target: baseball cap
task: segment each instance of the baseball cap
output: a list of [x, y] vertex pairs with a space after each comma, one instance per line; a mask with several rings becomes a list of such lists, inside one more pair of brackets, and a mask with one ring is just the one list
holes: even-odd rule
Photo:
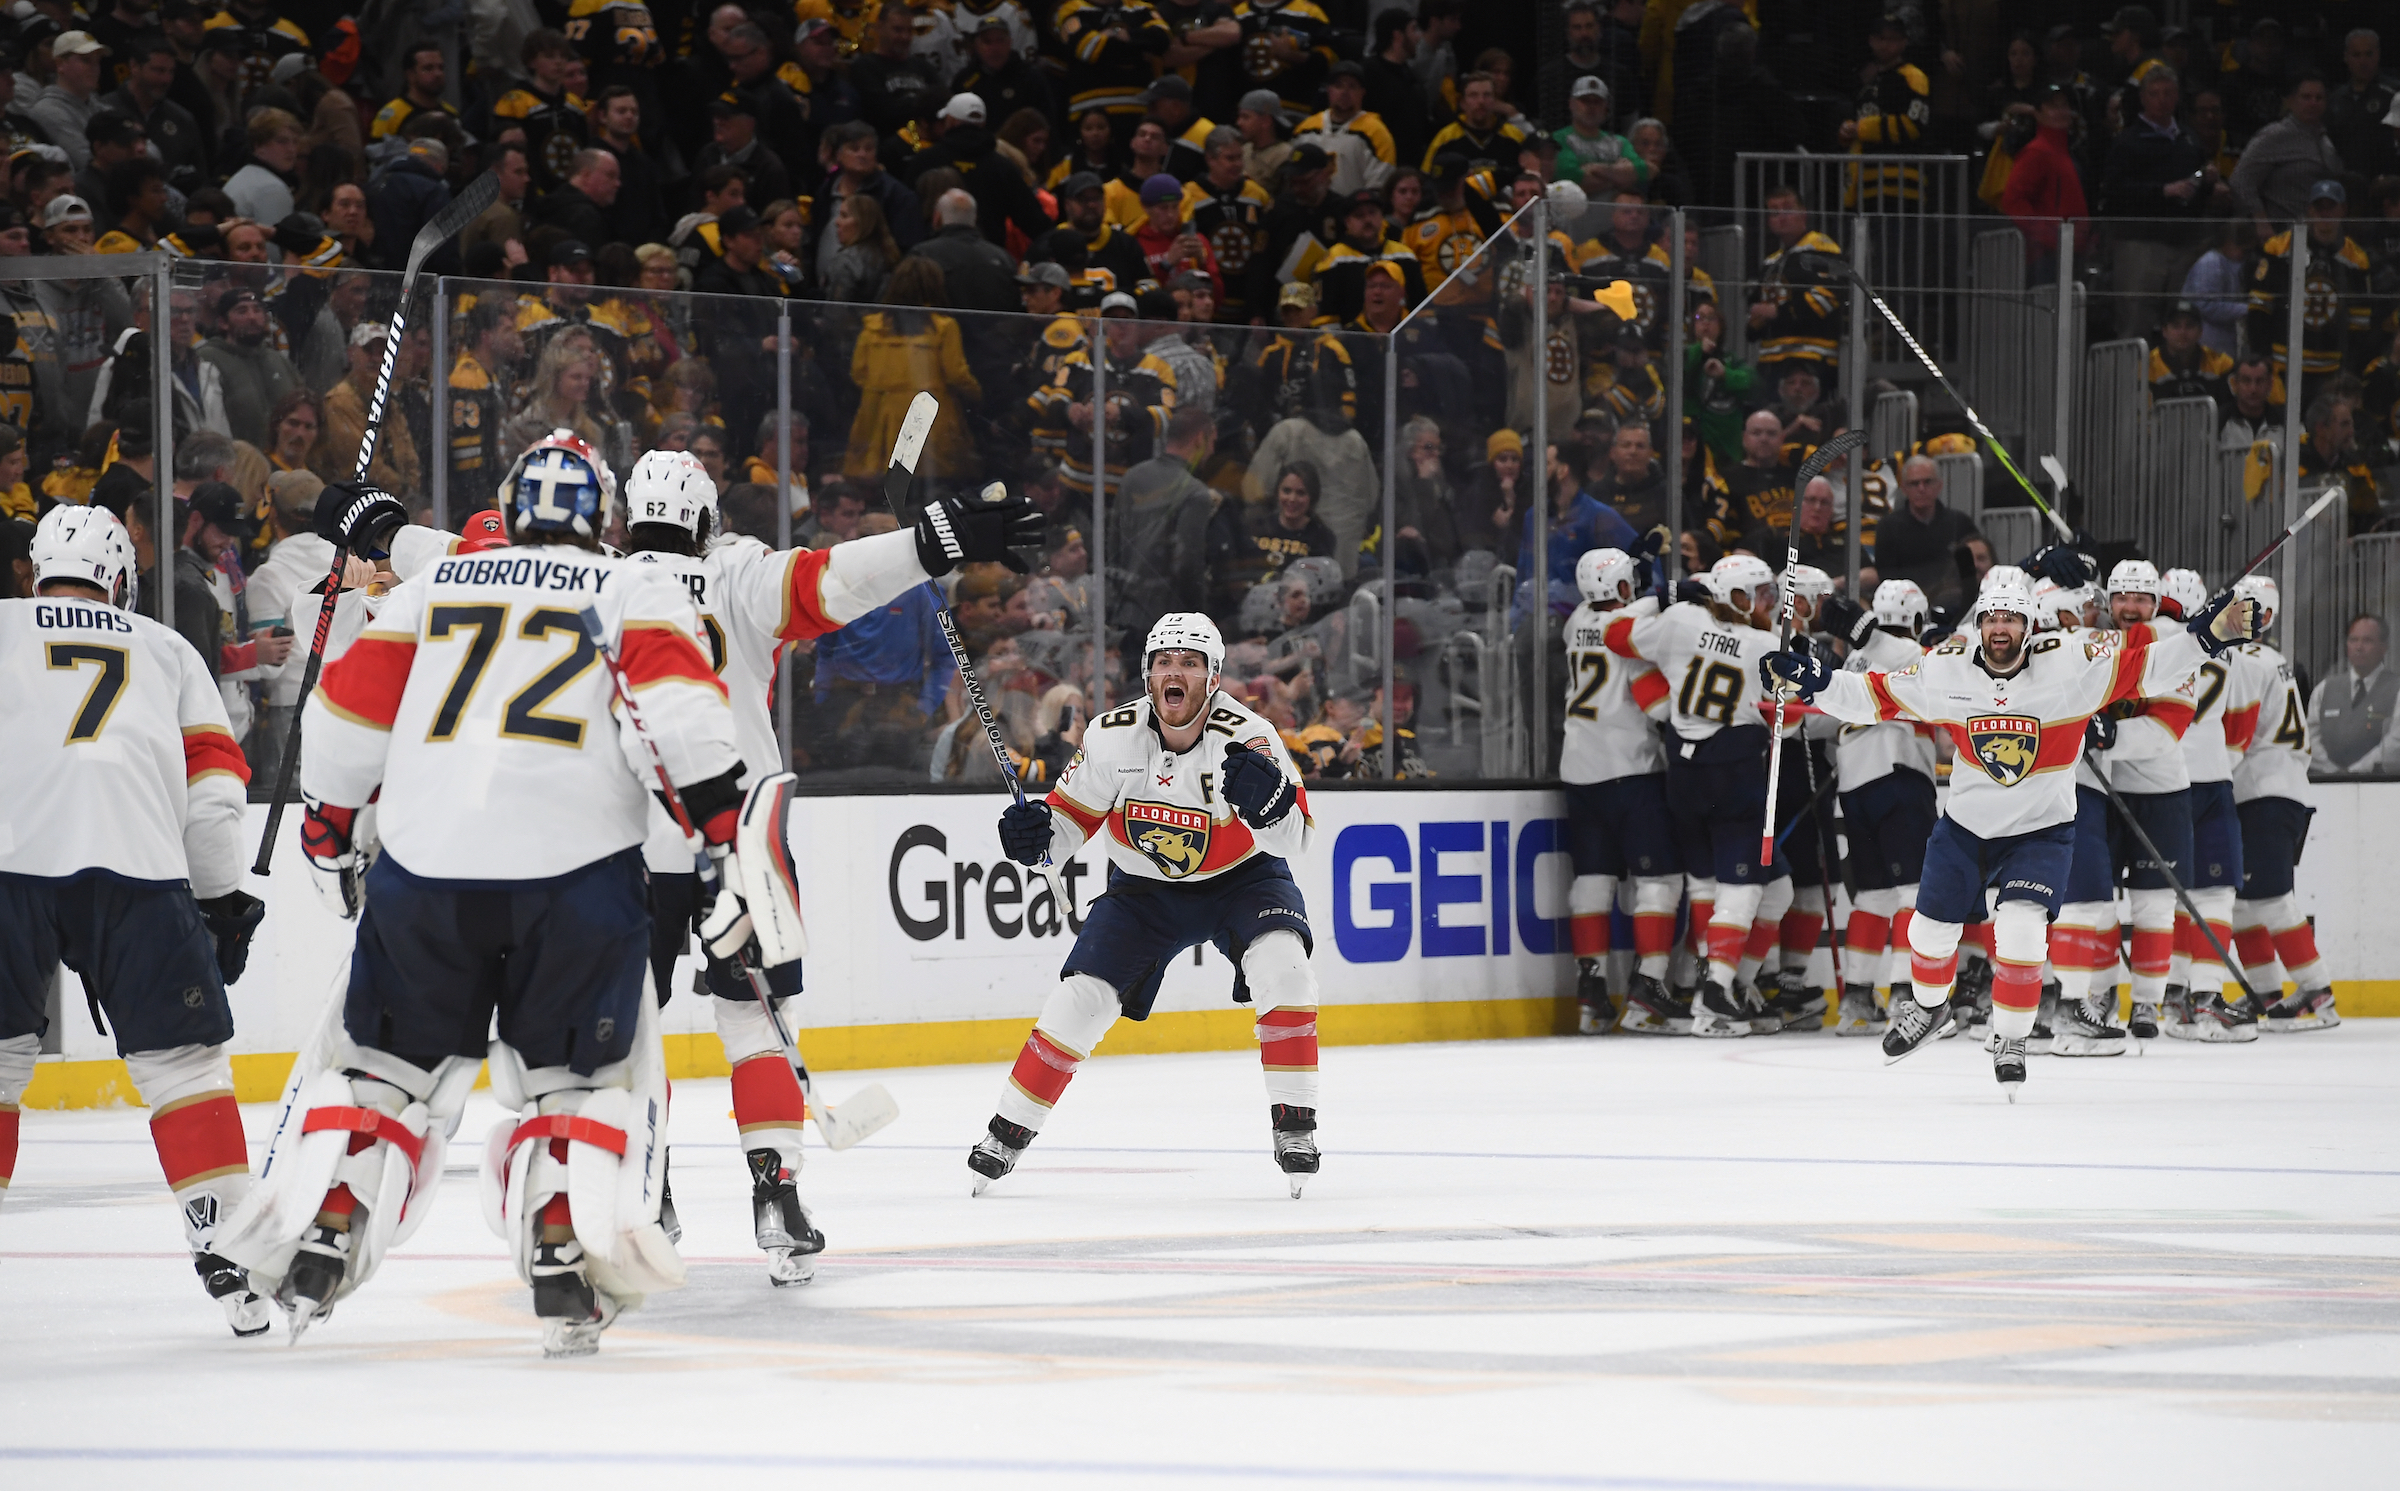
[[1379, 259], [1370, 264], [1368, 272], [1370, 276], [1380, 274], [1405, 287], [1405, 274], [1400, 264], [1394, 261]]
[[962, 92], [953, 95], [940, 110], [940, 117], [951, 120], [980, 126], [986, 123], [987, 113], [985, 102], [981, 97], [972, 93]]
[[1146, 178], [1141, 185], [1139, 196], [1142, 204], [1146, 207], [1158, 203], [1179, 200], [1183, 194], [1182, 183], [1172, 175], [1162, 172]]
[[386, 323], [362, 319], [352, 330], [348, 342], [350, 348], [363, 348], [381, 343], [388, 339], [389, 330]]
[[762, 221], [756, 212], [745, 205], [738, 205], [719, 215], [717, 222], [721, 238], [728, 238], [760, 229]]
[[1282, 105], [1280, 97], [1272, 89], [1252, 89], [1241, 96], [1238, 107], [1242, 110], [1271, 115], [1280, 115]]
[[831, 21], [822, 17], [817, 17], [803, 21], [798, 27], [795, 34], [795, 41], [802, 43], [824, 37], [835, 37], [838, 41], [838, 32]]
[[1295, 281], [1284, 286], [1278, 297], [1278, 306], [1299, 306], [1313, 309], [1318, 303], [1318, 291], [1313, 283]]
[[325, 484], [316, 474], [305, 469], [272, 472], [267, 483], [268, 497], [275, 511], [290, 524], [305, 526], [312, 523], [316, 504]]
[[1433, 160], [1433, 175], [1437, 182], [1446, 182], [1461, 179], [1471, 174], [1473, 167], [1471, 158], [1462, 152], [1445, 150], [1437, 154]]
[[270, 72], [271, 81], [279, 83], [289, 82], [312, 65], [312, 58], [304, 51], [296, 50], [285, 54], [274, 63]]
[[728, 117], [742, 115], [756, 118], [757, 107], [740, 90], [729, 90], [713, 98], [708, 105], [708, 111], [711, 117]]
[[[995, 30], [1006, 32], [1011, 30], [1007, 16], [997, 11], [993, 11], [982, 16], [972, 28], [972, 33], [976, 35]], [[809, 24], [822, 25], [831, 30], [830, 22], [818, 21]]]
[[255, 289], [247, 286], [236, 286], [225, 291], [219, 298], [217, 309], [220, 316], [226, 315], [235, 307], [244, 303], [263, 304], [262, 298]]
[[105, 54], [109, 49], [89, 32], [81, 30], [70, 30], [62, 33], [52, 42], [53, 57], [89, 54]]
[[1144, 320], [1173, 322], [1178, 316], [1178, 307], [1169, 291], [1161, 287], [1153, 287], [1142, 289], [1136, 297], [1137, 314]]
[[1105, 315], [1113, 311], [1120, 311], [1129, 316], [1138, 314], [1138, 304], [1132, 295], [1122, 291], [1112, 291], [1103, 297], [1099, 307], [1101, 314]]
[[1058, 194], [1061, 199], [1071, 199], [1095, 191], [1104, 191], [1104, 184], [1098, 174], [1088, 171], [1077, 171], [1066, 177], [1060, 186]]
[[1171, 98], [1189, 101], [1193, 96], [1190, 83], [1178, 74], [1167, 73], [1154, 80], [1143, 95], [1143, 102], [1155, 102], [1163, 98]]
[[475, 553], [495, 548], [509, 546], [510, 542], [504, 517], [497, 509], [486, 509], [471, 515], [462, 526], [457, 548], [460, 553]]
[[2154, 12], [2145, 6], [2127, 5], [2119, 8], [2102, 27], [2104, 34], [2130, 29], [2139, 31], [2155, 29], [2158, 23]]
[[1337, 61], [1329, 67], [1326, 74], [1328, 80], [1341, 77], [1363, 80], [1364, 76], [1363, 68], [1358, 62], [1347, 59]]
[[2343, 184], [2337, 180], [2326, 179], [2315, 182], [2311, 189], [2309, 199], [2311, 203], [2329, 200], [2337, 204], [2346, 204], [2346, 190]]
[[1598, 98], [1606, 101], [1610, 96], [1610, 91], [1606, 82], [1597, 75], [1587, 74], [1576, 79], [1570, 91], [1570, 98]]
[[2187, 318], [2197, 320], [2200, 316], [2194, 301], [2186, 299], [2177, 301], [2167, 313], [2165, 320], [2172, 321]]
[[1333, 163], [1330, 154], [1322, 147], [1312, 142], [1305, 142], [1295, 147], [1287, 161], [1288, 168], [1294, 172], [1303, 173], [1330, 169]]
[[549, 267], [567, 267], [591, 262], [593, 256], [589, 248], [578, 239], [563, 239], [552, 248], [548, 260]]
[[1063, 291], [1072, 290], [1072, 278], [1064, 267], [1051, 260], [1030, 265], [1024, 273], [1018, 277], [1018, 284], [1025, 286], [1048, 286]]
[[63, 194], [50, 200], [45, 206], [42, 227], [47, 228], [72, 223], [93, 223], [94, 215], [88, 204], [82, 197], [71, 194]]
[[256, 531], [256, 520], [243, 511], [243, 504], [237, 490], [226, 482], [204, 482], [196, 487], [188, 500], [188, 510], [228, 534], [245, 537]]
[[1908, 28], [1907, 18], [1897, 12], [1884, 12], [1870, 28], [1870, 35], [1881, 35], [1897, 32], [1905, 34]]

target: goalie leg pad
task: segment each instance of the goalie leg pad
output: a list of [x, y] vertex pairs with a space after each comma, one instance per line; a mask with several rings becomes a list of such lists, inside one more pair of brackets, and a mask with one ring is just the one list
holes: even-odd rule
[[738, 890], [750, 914], [762, 966], [774, 967], [800, 959], [807, 950], [807, 934], [801, 911], [790, 827], [796, 775], [782, 772], [757, 782], [746, 796], [740, 816], [732, 865], [740, 880]]

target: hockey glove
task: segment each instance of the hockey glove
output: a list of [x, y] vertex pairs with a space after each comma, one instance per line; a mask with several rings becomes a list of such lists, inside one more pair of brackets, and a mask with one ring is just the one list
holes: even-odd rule
[[1921, 647], [1929, 650], [1951, 640], [1955, 634], [1954, 626], [1937, 623], [1926, 627], [1920, 634], [1917, 640]]
[[364, 481], [329, 484], [318, 497], [315, 509], [315, 525], [318, 535], [351, 552], [369, 559], [387, 559], [391, 535], [408, 522], [408, 512], [396, 497]]
[[1266, 756], [1244, 744], [1236, 743], [1225, 748], [1221, 784], [1225, 799], [1253, 830], [1272, 827], [1287, 815], [1297, 800], [1296, 790], [1288, 776]]
[[316, 888], [330, 910], [344, 920], [354, 920], [363, 904], [363, 874], [353, 840], [359, 809], [328, 804], [303, 794], [302, 846]]
[[2084, 751], [2087, 756], [2103, 753], [2113, 748], [2117, 741], [2118, 731], [2117, 720], [2104, 713], [2095, 715], [2088, 719], [2084, 736]]
[[2217, 656], [2230, 647], [2257, 640], [2263, 630], [2259, 623], [2260, 608], [2255, 601], [2247, 598], [2237, 599], [2231, 588], [2219, 592], [2194, 616], [2185, 622], [2186, 629], [2199, 640], [2210, 656]]
[[1833, 670], [1811, 652], [1803, 649], [1768, 653], [1760, 661], [1762, 685], [1770, 692], [1796, 697], [1803, 703], [1811, 701], [1832, 681]]
[[1053, 827], [1049, 808], [1040, 801], [1011, 802], [999, 818], [999, 834], [1003, 850], [1012, 861], [1028, 866], [1038, 865], [1049, 851]]
[[2096, 576], [2096, 568], [2086, 556], [2064, 544], [2052, 544], [2038, 551], [2023, 568], [2050, 581], [2062, 589], [2073, 590], [2091, 582]]
[[207, 929], [214, 943], [217, 961], [223, 982], [229, 986], [238, 981], [246, 967], [253, 937], [264, 916], [265, 902], [237, 889], [222, 896], [197, 902]]
[[1872, 613], [1846, 596], [1836, 594], [1826, 596], [1817, 603], [1815, 631], [1837, 637], [1854, 649], [1862, 646], [1875, 630], [1875, 621]]
[[1705, 581], [1695, 578], [1687, 578], [1677, 583], [1672, 596], [1676, 602], [1698, 604], [1706, 607], [1716, 601], [1716, 594]]
[[970, 502], [947, 496], [924, 506], [914, 530], [919, 560], [929, 576], [947, 575], [959, 564], [998, 562], [1019, 573], [1029, 573], [1030, 566], [1019, 550], [1041, 547], [1046, 519], [1027, 499], [1009, 495], [1004, 485], [995, 482], [985, 487], [979, 497]]

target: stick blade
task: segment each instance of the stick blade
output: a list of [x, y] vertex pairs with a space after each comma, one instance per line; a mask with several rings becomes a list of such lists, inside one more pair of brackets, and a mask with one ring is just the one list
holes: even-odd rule
[[911, 401], [894, 445], [884, 485], [887, 502], [896, 515], [901, 509], [932, 426], [939, 411], [939, 400], [929, 392], [919, 390]]
[[412, 273], [433, 252], [490, 208], [499, 199], [499, 184], [495, 173], [487, 171], [470, 182], [454, 196], [449, 203], [420, 229], [410, 246], [408, 268]]
[[841, 1151], [850, 1148], [887, 1126], [899, 1116], [899, 1106], [882, 1084], [873, 1084], [852, 1094], [837, 1106], [822, 1104], [812, 1105], [811, 1114], [818, 1127], [820, 1136], [831, 1150]]
[[1809, 482], [1822, 475], [1836, 463], [1864, 445], [1867, 437], [1864, 430], [1853, 428], [1838, 433], [1817, 447], [1804, 461], [1795, 481], [1795, 492], [1803, 490]]

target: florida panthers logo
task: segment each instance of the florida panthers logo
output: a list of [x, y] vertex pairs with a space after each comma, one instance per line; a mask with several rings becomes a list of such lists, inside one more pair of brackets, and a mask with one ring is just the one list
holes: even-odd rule
[[2026, 716], [1995, 715], [1976, 718], [1968, 722], [1967, 731], [1976, 759], [1988, 775], [2003, 787], [2014, 785], [2032, 772], [2038, 756], [2040, 720]]
[[1124, 830], [1132, 846], [1141, 852], [1169, 879], [1185, 878], [1199, 870], [1205, 862], [1213, 823], [1206, 811], [1150, 802], [1129, 801], [1124, 810]]

